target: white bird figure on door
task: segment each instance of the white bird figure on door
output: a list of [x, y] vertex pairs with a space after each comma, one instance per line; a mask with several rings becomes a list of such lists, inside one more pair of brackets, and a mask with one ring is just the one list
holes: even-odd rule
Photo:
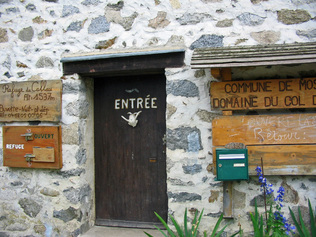
[[127, 120], [124, 116], [120, 116], [126, 121], [127, 121], [130, 126], [135, 127], [136, 127], [136, 126], [138, 122], [137, 118], [142, 111], [138, 111], [140, 112], [137, 112], [133, 113], [129, 112], [126, 114], [129, 114], [129, 118]]

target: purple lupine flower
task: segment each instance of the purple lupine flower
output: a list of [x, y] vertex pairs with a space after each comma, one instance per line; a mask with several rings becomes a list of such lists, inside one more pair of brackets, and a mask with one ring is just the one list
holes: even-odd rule
[[[278, 212], [276, 212], [274, 213], [275, 217], [278, 216], [278, 217], [274, 219], [277, 219], [275, 220], [282, 219], [282, 222], [284, 225], [285, 230], [287, 235], [289, 235], [289, 233], [295, 229], [295, 227], [288, 223], [287, 219], [281, 214]], [[285, 190], [281, 185], [278, 191], [277, 190], [278, 195], [277, 196], [274, 200], [275, 202], [279, 202], [276, 204], [279, 205], [281, 207], [283, 207], [283, 203], [282, 205], [284, 194], [285, 196]]]
[[[283, 230], [288, 236], [290, 233], [294, 233], [295, 227], [288, 223], [287, 219], [280, 213], [280, 211], [283, 206], [282, 201], [283, 203], [283, 198], [285, 194], [285, 189], [281, 186], [277, 192], [278, 194], [276, 198], [274, 200], [276, 203], [276, 209], [278, 210], [273, 213], [274, 219], [276, 221], [283, 224]], [[261, 167], [257, 166], [256, 170], [261, 189], [261, 190], [265, 189], [267, 195], [271, 195], [274, 191], [272, 188], [273, 186], [272, 184], [268, 184], [266, 178], [263, 176]]]
[[295, 226], [293, 226], [286, 221], [288, 220], [284, 217], [283, 216], [283, 221], [281, 222], [283, 222], [286, 233], [288, 236], [292, 231], [294, 235], [295, 232], [293, 231], [295, 230]]
[[260, 175], [262, 171], [260, 166], [256, 166], [258, 167], [255, 169], [257, 172], [257, 177], [259, 173]]
[[273, 193], [275, 191], [272, 189], [273, 185], [271, 184], [269, 184], [266, 186], [266, 190], [268, 195]]
[[273, 200], [276, 201], [280, 202], [281, 206], [280, 204], [281, 208], [282, 206], [281, 202], [283, 202], [283, 197], [285, 193], [285, 191], [283, 187], [281, 185], [279, 189], [277, 192], [278, 193], [279, 193], [275, 199]]
[[262, 170], [260, 166], [256, 166], [258, 167], [256, 169], [259, 182], [260, 184], [261, 182], [261, 187], [262, 189], [265, 188], [266, 192], [267, 195], [271, 194], [275, 191], [272, 189], [273, 185], [271, 184], [267, 184], [267, 179], [264, 177], [263, 176], [261, 172], [262, 172]]

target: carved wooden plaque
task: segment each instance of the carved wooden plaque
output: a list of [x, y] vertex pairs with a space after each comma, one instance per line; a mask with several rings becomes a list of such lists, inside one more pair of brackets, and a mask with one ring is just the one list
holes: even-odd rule
[[51, 121], [56, 122], [61, 120], [61, 107], [62, 85], [62, 80], [41, 80], [39, 81], [13, 82], [12, 83], [0, 84], [0, 121], [4, 122], [19, 121]]
[[277, 109], [284, 108], [288, 109], [299, 108], [316, 108], [316, 78], [304, 78], [302, 79], [280, 79], [244, 81], [214, 82], [212, 82], [210, 91], [211, 95], [211, 103], [212, 109], [229, 110], [244, 110], [267, 109]]

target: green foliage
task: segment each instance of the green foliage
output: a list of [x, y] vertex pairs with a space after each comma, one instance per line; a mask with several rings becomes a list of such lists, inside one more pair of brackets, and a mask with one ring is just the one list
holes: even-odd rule
[[[222, 213], [217, 222], [210, 236], [211, 237], [219, 237], [224, 231], [228, 225], [227, 223], [222, 229], [218, 231], [221, 221], [222, 223], [223, 217], [223, 213]], [[231, 236], [231, 237], [235, 236], [241, 232], [241, 230], [239, 231]], [[204, 233], [204, 237], [207, 237], [207, 235], [205, 231]]]
[[316, 226], [315, 222], [316, 216], [313, 212], [313, 210], [311, 206], [310, 200], [308, 200], [309, 209], [310, 221], [310, 231], [309, 233], [308, 229], [305, 224], [302, 217], [300, 208], [298, 208], [299, 220], [297, 220], [291, 208], [289, 208], [291, 216], [293, 220], [296, 227], [297, 231], [301, 237], [312, 237], [316, 236]]
[[[184, 227], [182, 228], [174, 218], [170, 215], [169, 216], [172, 222], [172, 223], [176, 230], [176, 233], [172, 230], [171, 229], [165, 221], [155, 212], [155, 214], [160, 221], [166, 229], [170, 237], [196, 237], [198, 233], [198, 227], [203, 214], [203, 209], [199, 217], [198, 218], [198, 213], [196, 210], [195, 216], [192, 222], [191, 228], [188, 227], [187, 214], [187, 209], [185, 209], [184, 220]], [[169, 237], [166, 233], [156, 226], [155, 227], [164, 235], [162, 236]], [[152, 237], [151, 235], [145, 232], [146, 236]]]
[[[185, 209], [184, 218], [184, 225], [182, 228], [175, 219], [170, 214], [169, 216], [172, 223], [176, 230], [176, 232], [173, 231], [163, 219], [164, 218], [160, 217], [155, 211], [155, 214], [160, 221], [163, 225], [165, 227], [166, 231], [161, 230], [161, 229], [156, 226], [154, 227], [156, 228], [161, 232], [163, 236], [168, 237], [168, 236], [173, 237], [195, 237], [199, 235], [198, 229], [201, 219], [203, 215], [203, 209], [199, 216], [198, 217], [198, 212], [196, 211], [194, 218], [191, 224], [191, 228], [188, 227], [187, 210], [188, 209]], [[219, 237], [224, 231], [228, 224], [224, 226], [221, 230], [218, 231], [218, 230], [223, 219], [223, 214], [221, 214], [210, 236], [211, 237]], [[144, 232], [147, 236], [152, 237], [154, 237], [153, 236], [146, 232]], [[231, 236], [233, 237], [237, 235], [237, 234], [241, 232], [241, 230]], [[204, 237], [207, 237], [207, 233], [205, 231], [204, 233]]]
[[255, 199], [255, 212], [254, 214], [250, 213], [250, 215], [254, 230], [254, 237], [269, 237], [267, 236], [277, 237], [288, 236], [290, 232], [285, 231], [283, 227], [284, 224], [281, 218], [276, 218], [275, 213], [273, 210], [272, 205], [270, 205], [270, 209], [267, 212], [267, 218], [266, 222], [264, 222], [262, 213], [261, 215], [259, 214], [257, 204]]
[[259, 213], [258, 211], [256, 199], [255, 200], [255, 214], [250, 213], [251, 220], [254, 228], [254, 237], [263, 237], [264, 235], [264, 229], [263, 218], [262, 213], [259, 217]]

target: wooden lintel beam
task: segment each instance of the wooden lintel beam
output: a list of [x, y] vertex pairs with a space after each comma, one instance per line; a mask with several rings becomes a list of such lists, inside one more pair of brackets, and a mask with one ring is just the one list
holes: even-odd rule
[[143, 71], [147, 71], [164, 70], [165, 68], [169, 68], [182, 67], [184, 63], [185, 52], [172, 52], [170, 53], [160, 54], [144, 55], [140, 55], [125, 57], [102, 58], [98, 59], [88, 60], [88, 58], [83, 57], [83, 60], [65, 61], [63, 63], [63, 71], [64, 75], [68, 75], [72, 74], [77, 73], [84, 76], [96, 76], [100, 75], [103, 76], [107, 74], [125, 73], [129, 73], [135, 71], [142, 73]]

